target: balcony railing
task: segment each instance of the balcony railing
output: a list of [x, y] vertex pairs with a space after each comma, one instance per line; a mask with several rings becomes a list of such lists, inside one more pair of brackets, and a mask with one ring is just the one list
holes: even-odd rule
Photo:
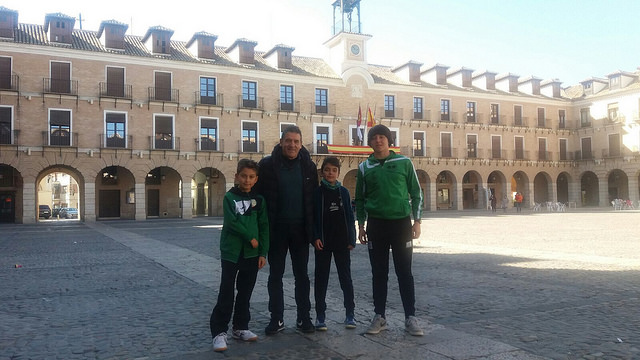
[[179, 103], [179, 89], [171, 88], [148, 87], [148, 101], [157, 101]]
[[[316, 105], [316, 103], [311, 103], [310, 106], [311, 112], [312, 114], [323, 115], [328, 115], [335, 116], [336, 114], [336, 104], [332, 104]], [[366, 121], [367, 116], [366, 114], [366, 110], [363, 109], [363, 121]]]
[[167, 137], [168, 136], [149, 136], [149, 150], [180, 150], [180, 138], [171, 136]]
[[552, 160], [551, 153], [552, 152], [546, 151], [537, 151], [538, 157], [538, 161], [548, 161]]
[[55, 94], [68, 95], [77, 95], [78, 87], [78, 81], [76, 80], [65, 79], [43, 78], [43, 93]]
[[73, 132], [71, 133], [67, 131], [61, 130], [56, 130], [52, 132], [46, 131], [42, 131], [42, 146], [63, 147], [78, 147], [78, 132]]
[[103, 148], [129, 149], [132, 149], [133, 145], [133, 139], [132, 134], [124, 137], [118, 136], [112, 136], [108, 137], [103, 133], [99, 135], [99, 139], [100, 147]]
[[252, 109], [263, 110], [264, 108], [263, 102], [264, 98], [262, 97], [257, 97], [250, 99], [245, 99], [244, 100], [243, 95], [238, 95], [238, 108], [247, 109]]
[[395, 119], [399, 119], [403, 118], [403, 108], [394, 107], [393, 109], [386, 109], [383, 107], [379, 107], [378, 110], [378, 114], [383, 114], [379, 117], [384, 118]]
[[278, 111], [281, 112], [287, 112], [300, 113], [300, 103], [299, 101], [287, 102], [283, 102], [280, 100], [278, 100], [277, 105]]
[[0, 73], [0, 90], [9, 91], [19, 91], [19, 76], [15, 74], [4, 73]]
[[117, 84], [106, 82], [99, 82], [99, 91], [100, 97], [117, 98], [128, 99], [132, 99], [132, 85], [128, 84]]
[[223, 107], [224, 105], [224, 98], [222, 93], [217, 93], [213, 96], [207, 96], [203, 95], [198, 91], [197, 91], [193, 94], [195, 94], [195, 104], [197, 105], [216, 106]]
[[195, 144], [199, 151], [220, 152], [224, 152], [224, 139], [212, 139], [205, 137], [200, 138], [195, 138]]
[[592, 152], [575, 151], [574, 154], [575, 154], [574, 157], [575, 160], [590, 160], [594, 159]]
[[439, 152], [440, 158], [453, 158], [457, 157], [458, 148], [448, 147], [439, 147]]
[[241, 153], [264, 153], [264, 142], [262, 141], [254, 142], [256, 141], [247, 141], [239, 140], [238, 143], [238, 152]]

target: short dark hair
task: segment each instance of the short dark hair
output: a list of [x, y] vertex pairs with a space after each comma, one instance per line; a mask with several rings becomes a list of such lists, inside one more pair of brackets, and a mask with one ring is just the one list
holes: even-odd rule
[[299, 127], [295, 125], [288, 125], [282, 132], [281, 139], [285, 139], [284, 138], [287, 133], [296, 133], [300, 135], [302, 138], [302, 133]]
[[257, 162], [253, 160], [244, 158], [244, 159], [239, 160], [237, 165], [237, 169], [236, 173], [239, 174], [242, 170], [246, 168], [255, 170], [256, 174], [260, 173], [259, 172], [259, 166]]
[[340, 161], [337, 157], [333, 156], [329, 156], [331, 157], [326, 157], [323, 161], [322, 165], [321, 166], [321, 171], [323, 170], [326, 165], [332, 165], [338, 168], [339, 171], [340, 169]]

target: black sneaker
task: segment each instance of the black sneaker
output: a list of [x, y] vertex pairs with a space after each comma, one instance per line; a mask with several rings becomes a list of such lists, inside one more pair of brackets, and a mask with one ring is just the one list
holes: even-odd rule
[[285, 328], [283, 320], [277, 319], [271, 319], [270, 323], [268, 325], [265, 329], [265, 334], [268, 335], [274, 335], [284, 330]]
[[316, 329], [312, 322], [310, 318], [305, 318], [297, 321], [297, 329], [303, 332], [304, 333], [314, 333]]

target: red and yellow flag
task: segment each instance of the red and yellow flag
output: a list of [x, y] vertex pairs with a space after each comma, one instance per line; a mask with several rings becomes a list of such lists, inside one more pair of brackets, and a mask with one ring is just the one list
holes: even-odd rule
[[375, 125], [375, 121], [371, 110], [369, 106], [367, 116], [367, 122], [366, 126], [369, 128], [373, 127]]

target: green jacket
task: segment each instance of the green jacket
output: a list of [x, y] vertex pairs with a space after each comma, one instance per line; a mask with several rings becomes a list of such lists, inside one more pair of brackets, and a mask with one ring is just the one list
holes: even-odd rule
[[[269, 232], [268, 217], [266, 209], [266, 204], [263, 197], [252, 192], [246, 194], [236, 187], [234, 187], [225, 194], [223, 202], [224, 221], [220, 241], [221, 258], [230, 262], [237, 263], [242, 252], [244, 258], [251, 258], [259, 256], [266, 257], [269, 249]], [[253, 248], [250, 243], [253, 238], [257, 239], [259, 244], [257, 248]]]
[[390, 155], [382, 163], [371, 154], [364, 162], [360, 163], [357, 175], [355, 196], [357, 221], [362, 225], [368, 217], [391, 220], [404, 218], [410, 215], [415, 219], [420, 219], [422, 211], [422, 193], [414, 166], [409, 158], [390, 151]]

